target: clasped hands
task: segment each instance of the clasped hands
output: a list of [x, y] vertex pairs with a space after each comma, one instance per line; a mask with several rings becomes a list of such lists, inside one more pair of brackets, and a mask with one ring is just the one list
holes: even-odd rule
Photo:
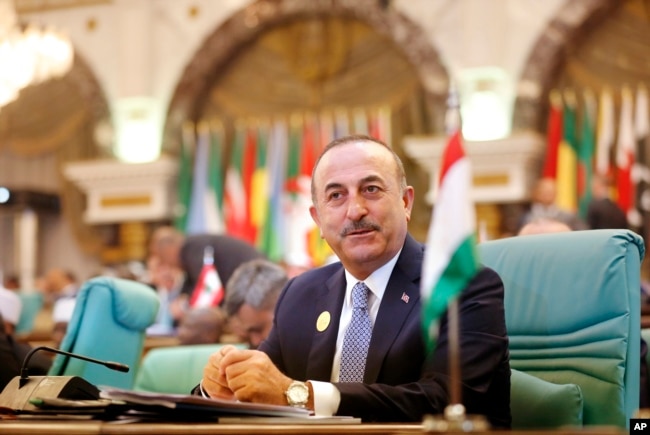
[[280, 372], [265, 353], [255, 350], [243, 350], [230, 345], [226, 345], [210, 356], [207, 364], [204, 368], [202, 386], [204, 391], [213, 398], [279, 405], [287, 405], [287, 401], [284, 393], [293, 380]]

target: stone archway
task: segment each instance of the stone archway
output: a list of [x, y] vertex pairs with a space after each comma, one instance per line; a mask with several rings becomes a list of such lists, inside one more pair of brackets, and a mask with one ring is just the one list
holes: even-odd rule
[[513, 118], [513, 130], [532, 130], [543, 131], [548, 109], [547, 97], [563, 67], [568, 56], [572, 54], [583, 37], [612, 13], [623, 2], [614, 2], [607, 0], [569, 0], [559, 11], [540, 36], [532, 50], [519, 80]]
[[215, 77], [221, 69], [243, 47], [267, 29], [290, 19], [320, 15], [335, 15], [352, 17], [366, 23], [378, 33], [392, 41], [400, 50], [417, 71], [423, 87], [433, 99], [443, 101], [446, 97], [448, 81], [447, 72], [440, 61], [437, 53], [429, 43], [421, 29], [409, 19], [379, 1], [351, 2], [341, 0], [298, 2], [287, 0], [258, 0], [235, 14], [209, 36], [187, 66], [176, 88], [170, 103], [165, 130], [163, 148], [173, 150], [178, 148], [177, 138], [183, 122], [189, 119], [195, 119], [200, 116], [198, 112]]

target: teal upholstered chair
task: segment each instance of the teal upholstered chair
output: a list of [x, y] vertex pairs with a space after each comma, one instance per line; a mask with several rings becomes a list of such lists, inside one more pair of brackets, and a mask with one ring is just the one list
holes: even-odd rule
[[158, 298], [154, 290], [144, 284], [129, 280], [109, 277], [98, 277], [85, 282], [78, 295], [73, 313], [60, 348], [66, 351], [80, 354], [101, 360], [115, 361], [130, 366], [130, 371], [126, 373], [111, 370], [101, 365], [57, 354], [49, 373], [51, 375], [77, 375], [97, 386], [105, 385], [122, 388], [131, 388], [137, 372], [143, 349], [146, 328], [153, 323], [157, 314], [159, 303]]
[[22, 303], [22, 308], [18, 323], [15, 330], [16, 334], [25, 334], [30, 332], [33, 330], [35, 319], [43, 306], [44, 299], [43, 294], [37, 291], [27, 292], [22, 291], [18, 293]]
[[[499, 273], [504, 283], [506, 320], [510, 341], [512, 376], [512, 396], [513, 428], [570, 424], [626, 426], [639, 405], [640, 364], [640, 263], [644, 253], [643, 241], [638, 235], [626, 230], [591, 230], [515, 237], [487, 242], [478, 245], [482, 262]], [[559, 407], [565, 411], [559, 421], [551, 410]]]
[[[161, 393], [188, 394], [199, 382], [203, 375], [203, 369], [207, 362], [210, 355], [220, 349], [224, 344], [207, 344], [203, 345], [186, 345], [156, 348], [152, 349], [144, 356], [135, 380], [133, 390]], [[237, 347], [246, 348], [244, 344], [236, 344]]]

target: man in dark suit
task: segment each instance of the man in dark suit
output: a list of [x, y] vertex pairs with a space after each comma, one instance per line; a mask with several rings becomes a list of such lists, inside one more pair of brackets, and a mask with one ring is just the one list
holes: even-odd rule
[[[25, 358], [32, 348], [29, 344], [17, 341], [14, 335], [17, 324], [21, 314], [22, 306], [20, 298], [16, 292], [8, 290], [0, 286], [0, 392], [12, 378], [19, 375], [21, 366]], [[28, 368], [31, 375], [46, 375], [53, 361], [41, 352], [33, 355], [29, 362]]]
[[[258, 350], [241, 350], [227, 346], [211, 356], [204, 370], [204, 376], [197, 390], [212, 397], [235, 398], [242, 401], [299, 406], [313, 410], [318, 415], [351, 415], [369, 421], [421, 421], [426, 414], [442, 414], [449, 403], [450, 389], [448, 362], [448, 316], [443, 316], [434, 353], [427, 354], [421, 323], [420, 282], [424, 247], [406, 233], [414, 196], [413, 188], [407, 185], [403, 166], [397, 155], [385, 144], [364, 136], [353, 136], [334, 141], [325, 148], [313, 171], [311, 215], [341, 262], [303, 273], [289, 282], [277, 302], [273, 329]], [[461, 353], [462, 401], [468, 413], [484, 415], [494, 427], [510, 427], [510, 367], [503, 301], [503, 283], [494, 271], [483, 268], [462, 293], [459, 300]], [[354, 319], [351, 293], [359, 280], [371, 289], [367, 304], [372, 331], [361, 381], [340, 382], [347, 329]]]
[[609, 194], [611, 187], [607, 178], [599, 175], [595, 175], [592, 180], [592, 199], [588, 205], [587, 216], [587, 222], [590, 229], [628, 229], [628, 224], [626, 214], [615, 202], [610, 199]]
[[186, 273], [181, 289], [181, 294], [191, 295], [199, 277], [204, 263], [204, 254], [206, 246], [212, 247], [214, 264], [222, 284], [225, 285], [236, 268], [241, 264], [252, 259], [265, 258], [264, 254], [247, 242], [237, 238], [222, 234], [198, 234], [185, 236], [172, 227], [164, 226], [156, 229], [151, 237], [150, 250], [151, 255], [157, 256], [162, 264], [171, 267], [179, 267]]

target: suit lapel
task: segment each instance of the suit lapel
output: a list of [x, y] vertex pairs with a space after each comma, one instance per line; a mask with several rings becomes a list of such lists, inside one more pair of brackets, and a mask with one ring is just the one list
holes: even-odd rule
[[422, 246], [408, 235], [406, 242], [389, 280], [387, 287], [384, 293], [373, 329], [368, 358], [364, 376], [364, 383], [373, 383], [377, 381], [381, 367], [386, 355], [402, 329], [402, 326], [419, 306], [420, 291], [419, 284], [423, 252]]
[[[308, 363], [305, 378], [324, 381], [329, 381], [331, 376], [332, 366], [336, 345], [341, 313], [345, 291], [345, 275], [342, 267], [328, 279], [324, 286], [320, 286], [316, 298], [316, 318], [313, 326], [314, 336], [308, 359]], [[323, 313], [329, 313], [330, 320], [325, 329], [321, 331], [318, 330], [317, 323], [320, 316], [328, 316]]]

